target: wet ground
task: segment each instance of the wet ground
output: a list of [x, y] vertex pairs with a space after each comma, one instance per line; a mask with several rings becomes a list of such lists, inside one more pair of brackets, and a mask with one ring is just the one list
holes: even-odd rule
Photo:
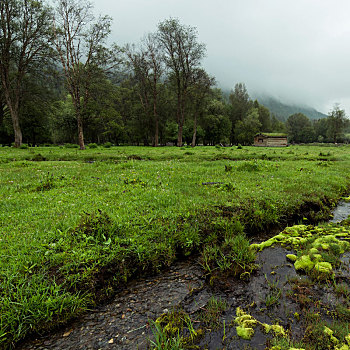
[[[291, 253], [282, 247], [264, 249], [257, 257], [258, 269], [247, 282], [232, 278], [216, 280], [210, 285], [195, 257], [183, 262], [179, 262], [170, 269], [157, 276], [140, 279], [129, 284], [129, 287], [116, 296], [109, 304], [98, 307], [66, 327], [47, 335], [26, 341], [16, 348], [23, 350], [100, 349], [148, 349], [152, 331], [149, 323], [161, 315], [179, 307], [190, 315], [194, 328], [204, 328], [204, 333], [197, 343], [200, 349], [265, 349], [269, 342], [269, 337], [258, 328], [250, 342], [237, 337], [236, 328], [232, 322], [236, 316], [236, 307], [245, 307], [258, 321], [270, 324], [280, 324], [296, 338], [303, 333], [303, 320], [295, 316], [303, 314], [300, 303], [296, 303], [293, 294], [291, 280], [300, 281], [306, 278], [297, 274], [293, 265], [286, 260], [286, 254]], [[315, 301], [316, 310], [331, 310], [338, 298], [328, 286], [314, 285], [314, 286], [299, 290]], [[209, 300], [213, 297], [226, 303], [226, 309], [214, 325], [203, 324], [202, 316]], [[337, 278], [350, 286], [350, 254], [346, 253], [342, 259], [343, 263], [337, 272]], [[333, 221], [340, 221], [350, 214], [350, 203], [343, 203], [335, 210]]]
[[340, 202], [333, 212], [333, 218], [329, 221], [336, 223], [336, 222], [340, 222], [343, 220], [347, 219], [347, 218], [350, 213], [350, 202], [342, 202], [344, 201]]

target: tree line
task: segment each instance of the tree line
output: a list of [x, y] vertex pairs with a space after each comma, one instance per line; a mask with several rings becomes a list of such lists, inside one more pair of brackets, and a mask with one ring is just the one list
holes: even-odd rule
[[0, 5], [0, 144], [12, 144], [19, 148], [23, 142], [28, 144], [61, 143], [78, 143], [83, 150], [86, 143], [102, 143], [148, 145], [158, 146], [170, 143], [181, 146], [185, 143], [189, 145], [242, 144], [251, 144], [256, 132], [288, 132], [290, 142], [344, 142], [344, 132], [348, 126], [344, 111], [336, 106], [327, 118], [312, 122], [302, 114], [294, 114], [284, 123], [256, 100], [251, 99], [244, 84], [238, 82], [228, 95], [216, 87], [215, 79], [206, 72], [202, 65], [206, 52], [205, 44], [199, 42], [196, 28], [182, 24], [177, 18], [169, 18], [159, 23], [156, 31], [147, 35], [138, 43], [121, 47], [116, 44], [107, 45], [112, 21], [110, 16], [94, 17], [91, 3], [81, 0], [58, 0], [55, 9], [42, 0], [1, 0]]

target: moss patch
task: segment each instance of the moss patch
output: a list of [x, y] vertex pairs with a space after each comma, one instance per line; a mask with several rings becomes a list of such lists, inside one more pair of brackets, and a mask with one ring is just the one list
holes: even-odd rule
[[294, 266], [297, 271], [302, 271], [317, 279], [326, 279], [333, 276], [333, 266], [339, 264], [339, 257], [346, 252], [350, 250], [350, 227], [348, 222], [345, 221], [341, 224], [335, 224], [331, 223], [317, 226], [307, 225], [297, 225], [287, 228], [279, 234], [259, 244], [252, 244], [251, 247], [252, 250], [260, 251], [264, 249], [278, 244], [296, 251], [296, 255], [287, 253], [286, 258], [290, 261], [294, 262]]

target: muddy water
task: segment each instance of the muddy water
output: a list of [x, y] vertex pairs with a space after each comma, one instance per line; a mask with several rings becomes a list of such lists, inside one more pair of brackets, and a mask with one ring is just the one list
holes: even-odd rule
[[350, 213], [350, 202], [340, 202], [337, 207], [336, 207], [332, 213], [333, 214], [333, 218], [329, 221], [336, 223], [336, 222], [340, 222], [343, 220], [347, 219]]
[[[291, 278], [300, 279], [305, 277], [297, 275], [293, 265], [286, 260], [286, 254], [293, 253], [281, 247], [267, 248], [258, 254], [257, 261], [259, 268], [247, 282], [231, 278], [216, 280], [211, 285], [206, 282], [205, 276], [196, 258], [175, 264], [172, 268], [158, 276], [149, 277], [133, 282], [110, 303], [92, 310], [80, 319], [53, 333], [27, 341], [16, 348], [23, 350], [100, 349], [149, 349], [149, 339], [153, 337], [149, 324], [149, 320], [154, 320], [162, 314], [170, 311], [175, 307], [179, 307], [189, 314], [195, 328], [202, 327], [199, 319], [209, 300], [213, 296], [226, 302], [228, 307], [221, 316], [218, 329], [205, 328], [205, 333], [198, 343], [200, 349], [265, 349], [270, 337], [257, 328], [251, 342], [237, 337], [236, 329], [233, 323], [237, 307], [248, 307], [251, 315], [261, 322], [272, 324], [280, 323], [297, 340], [303, 333], [303, 320], [294, 316], [303, 314], [300, 305], [291, 298], [291, 287], [288, 282]], [[337, 302], [337, 298], [328, 287], [315, 285], [308, 293], [309, 297], [315, 299], [317, 305], [329, 309]], [[350, 252], [342, 257], [343, 264], [336, 276], [350, 285]], [[350, 203], [341, 203], [334, 211], [333, 222], [341, 221], [350, 214]], [[274, 305], [267, 305], [274, 288], [282, 292], [278, 300]]]

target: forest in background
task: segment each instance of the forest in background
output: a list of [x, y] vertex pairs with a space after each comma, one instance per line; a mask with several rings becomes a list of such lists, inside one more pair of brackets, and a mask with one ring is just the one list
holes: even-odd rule
[[29, 145], [58, 144], [68, 143], [77, 144], [84, 150], [86, 144], [144, 145], [149, 146], [172, 144], [179, 145], [251, 144], [257, 132], [286, 132], [290, 143], [329, 142], [348, 142], [349, 123], [344, 110], [336, 105], [326, 118], [311, 120], [302, 113], [295, 113], [287, 117], [273, 113], [259, 101], [251, 98], [244, 83], [237, 83], [228, 95], [216, 86], [215, 77], [210, 76], [203, 67], [202, 62], [206, 54], [205, 44], [199, 42], [196, 28], [181, 23], [178, 19], [170, 18], [160, 22], [156, 31], [147, 35], [138, 43], [121, 47], [116, 44], [107, 45], [112, 19], [107, 16], [94, 17], [91, 4], [85, 1], [59, 0], [56, 8], [52, 8], [44, 1], [5, 0], [0, 3], [0, 73], [1, 77], [0, 96], [0, 144], [18, 147]]

